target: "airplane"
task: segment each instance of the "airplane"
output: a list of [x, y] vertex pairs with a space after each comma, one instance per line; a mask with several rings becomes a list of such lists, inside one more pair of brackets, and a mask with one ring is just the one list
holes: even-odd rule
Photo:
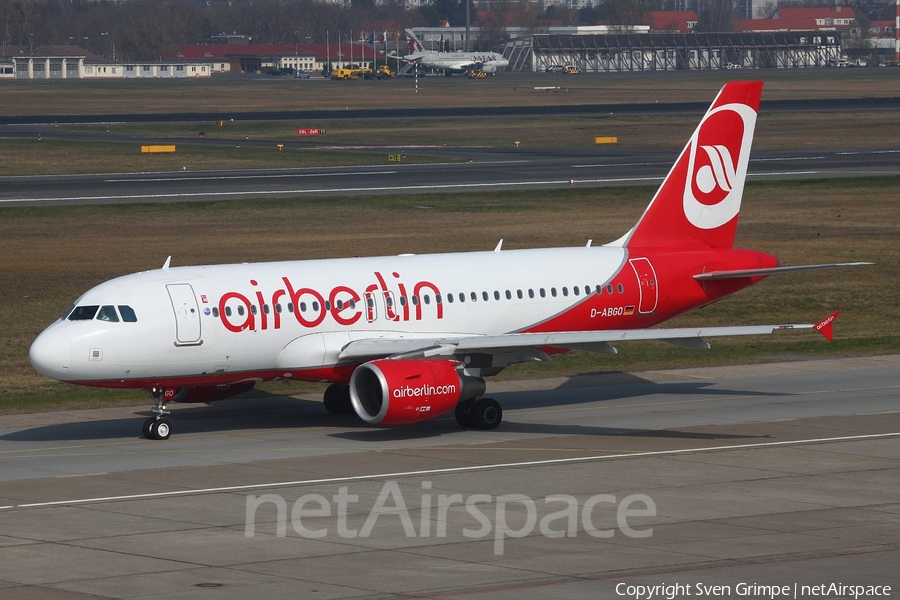
[[327, 411], [353, 413], [369, 425], [392, 426], [419, 422], [453, 412], [460, 427], [494, 429], [502, 422], [502, 406], [485, 395], [485, 379], [516, 363], [545, 360], [574, 349], [615, 355], [614, 343], [635, 340], [659, 340], [690, 349], [709, 349], [705, 337], [768, 334], [781, 330], [816, 328], [830, 341], [836, 312], [819, 323], [685, 328], [654, 327], [678, 315], [712, 303], [775, 274], [872, 263], [783, 266], [769, 253], [733, 247], [763, 82], [731, 82], [720, 91], [636, 225], [619, 239], [601, 246], [503, 250], [502, 241], [491, 251], [220, 265], [170, 267], [170, 257], [160, 269], [121, 276], [91, 288], [34, 340], [28, 355], [37, 371], [56, 380], [87, 386], [148, 389], [154, 402], [153, 415], [144, 422], [143, 435], [160, 441], [171, 436], [169, 402], [211, 402], [247, 391], [258, 382], [273, 380], [331, 382], [323, 397]]
[[450, 76], [454, 73], [466, 73], [471, 71], [482, 72], [491, 75], [507, 67], [510, 63], [503, 55], [493, 52], [480, 53], [448, 52], [439, 52], [426, 50], [410, 28], [405, 30], [409, 54], [402, 59], [410, 63], [415, 63], [423, 67], [443, 70], [446, 76]]

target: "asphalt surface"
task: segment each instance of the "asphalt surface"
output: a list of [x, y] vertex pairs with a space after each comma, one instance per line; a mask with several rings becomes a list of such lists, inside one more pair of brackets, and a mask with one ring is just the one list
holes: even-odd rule
[[[659, 184], [677, 157], [677, 153], [586, 150], [523, 149], [520, 153], [508, 150], [416, 148], [415, 153], [448, 157], [458, 162], [423, 164], [394, 163], [389, 166], [341, 167], [295, 169], [12, 177], [0, 177], [0, 206], [99, 204], [142, 202], [203, 201], [289, 197], [461, 192]], [[864, 177], [900, 174], [900, 152], [900, 148], [883, 150], [773, 153], [756, 151], [750, 159], [749, 180], [816, 179], [835, 177]], [[367, 147], [369, 152], [397, 153], [400, 149]]]
[[[433, 108], [374, 109], [228, 112], [155, 113], [151, 114], [123, 113], [84, 115], [0, 115], [0, 125], [36, 125], [112, 123], [210, 122], [229, 119], [274, 121], [291, 120], [306, 120], [424, 118], [469, 117], [475, 110], [481, 117], [585, 115], [617, 113], [634, 114], [667, 114], [683, 112], [703, 112], [709, 107], [709, 102], [691, 102], [651, 103], [616, 103], [530, 106], [508, 106], [498, 105], [471, 107]], [[855, 98], [770, 100], [761, 102], [761, 110], [773, 111], [872, 110], [890, 110], [900, 108], [900, 97], [860, 97]], [[547, 80], [534, 79], [544, 84]]]
[[625, 598], [628, 585], [690, 584], [674, 597], [701, 597], [696, 584], [731, 586], [718, 597], [769, 598], [768, 593], [747, 593], [739, 584], [796, 587], [798, 598], [853, 597], [849, 594], [805, 593], [803, 586], [838, 584], [900, 588], [900, 368], [900, 356], [820, 361], [792, 355], [772, 364], [638, 373], [600, 373], [578, 377], [489, 384], [489, 391], [505, 408], [504, 422], [495, 432], [460, 430], [449, 416], [406, 428], [368, 429], [351, 417], [328, 415], [317, 398], [265, 397], [174, 409], [172, 438], [164, 443], [144, 440], [139, 432], [146, 410], [128, 408], [6, 416], [0, 434], [0, 588], [2, 598], [267, 598], [282, 597], [325, 598]]

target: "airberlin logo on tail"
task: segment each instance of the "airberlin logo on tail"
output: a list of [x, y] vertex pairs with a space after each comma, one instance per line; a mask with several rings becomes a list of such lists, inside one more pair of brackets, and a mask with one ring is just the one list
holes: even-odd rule
[[757, 112], [743, 104], [729, 104], [711, 110], [705, 117], [691, 139], [689, 153], [688, 177], [685, 183], [683, 202], [685, 216], [695, 226], [702, 229], [714, 229], [732, 220], [739, 212]]

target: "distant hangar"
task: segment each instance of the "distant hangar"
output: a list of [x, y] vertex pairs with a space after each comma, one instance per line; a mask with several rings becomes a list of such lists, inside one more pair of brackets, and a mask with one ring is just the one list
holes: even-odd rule
[[829, 66], [841, 60], [841, 33], [837, 31], [783, 31], [778, 32], [704, 33], [635, 33], [592, 35], [570, 35], [536, 34], [514, 39], [507, 43], [504, 53], [510, 60], [510, 70], [543, 72], [552, 65], [573, 65], [586, 73], [697, 70], [714, 70], [730, 68], [800, 68]]

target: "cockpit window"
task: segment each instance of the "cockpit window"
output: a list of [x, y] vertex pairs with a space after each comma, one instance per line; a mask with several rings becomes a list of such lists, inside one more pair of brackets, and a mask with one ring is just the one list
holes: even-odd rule
[[114, 307], [110, 305], [106, 305], [101, 307], [98, 313], [96, 318], [100, 321], [113, 322], [119, 322], [118, 316]]
[[72, 321], [85, 320], [92, 320], [97, 313], [99, 306], [97, 305], [88, 305], [84, 306], [78, 306], [69, 314], [68, 319]]
[[130, 306], [126, 305], [118, 305], [118, 309], [124, 322], [137, 322], [136, 315], [134, 311]]

